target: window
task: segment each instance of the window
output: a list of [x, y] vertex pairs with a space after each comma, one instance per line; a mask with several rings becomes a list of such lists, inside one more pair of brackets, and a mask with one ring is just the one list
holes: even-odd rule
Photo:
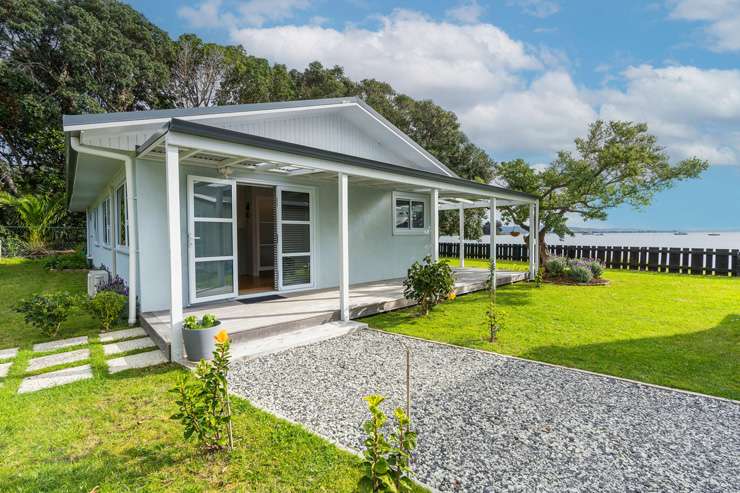
[[116, 209], [117, 213], [116, 216], [117, 246], [125, 247], [127, 245], [128, 227], [128, 223], [126, 201], [126, 188], [124, 183], [116, 191]]
[[393, 209], [394, 227], [394, 234], [424, 234], [428, 233], [426, 221], [426, 212], [428, 201], [420, 196], [405, 195], [394, 193], [393, 197], [394, 211]]
[[101, 205], [102, 210], [103, 238], [103, 244], [106, 246], [110, 246], [111, 242], [111, 201], [110, 196], [103, 201]]
[[100, 241], [100, 237], [99, 233], [98, 224], [99, 218], [98, 220], [99, 213], [100, 215], [99, 207], [95, 207], [92, 211], [92, 215], [91, 219], [92, 225], [92, 233], [93, 239], [95, 244], [98, 245]]

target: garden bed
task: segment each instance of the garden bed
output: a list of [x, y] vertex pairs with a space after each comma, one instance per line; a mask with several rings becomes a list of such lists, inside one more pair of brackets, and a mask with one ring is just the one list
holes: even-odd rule
[[556, 277], [545, 277], [542, 282], [561, 285], [589, 286], [605, 286], [609, 284], [609, 280], [602, 278], [592, 278], [589, 282], [585, 283], [579, 282], [573, 279], [566, 276], [560, 276]]

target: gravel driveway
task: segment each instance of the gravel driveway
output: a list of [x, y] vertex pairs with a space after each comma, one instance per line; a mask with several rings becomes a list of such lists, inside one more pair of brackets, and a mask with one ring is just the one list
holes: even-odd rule
[[260, 406], [297, 422], [354, 450], [361, 449], [361, 422], [368, 417], [362, 396], [377, 392], [389, 397], [386, 410], [403, 405], [405, 368], [403, 343], [412, 351], [412, 415], [419, 437], [415, 469], [420, 480], [443, 491], [738, 491], [740, 474], [740, 404], [661, 389], [515, 359], [406, 338], [370, 330], [362, 330], [349, 335], [249, 361], [235, 362], [230, 380], [233, 390]]

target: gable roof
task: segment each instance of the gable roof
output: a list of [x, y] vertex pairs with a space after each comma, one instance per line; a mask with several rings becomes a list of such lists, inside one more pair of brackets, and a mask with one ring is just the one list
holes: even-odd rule
[[354, 107], [361, 111], [366, 118], [404, 144], [421, 161], [417, 165], [418, 169], [430, 170], [444, 176], [459, 177], [452, 170], [438, 160], [409, 137], [358, 97], [348, 97], [344, 98], [335, 98], [221, 106], [110, 113], [75, 115], [63, 115], [63, 131], [75, 134], [81, 131], [122, 128], [134, 126], [167, 123], [173, 119], [179, 119], [191, 121], [242, 116], [248, 117], [263, 114], [274, 114], [331, 108]]

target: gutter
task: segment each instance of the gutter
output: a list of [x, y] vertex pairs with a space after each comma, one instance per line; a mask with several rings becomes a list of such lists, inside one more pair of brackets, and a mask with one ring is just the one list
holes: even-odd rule
[[[81, 144], [78, 137], [70, 137], [70, 146], [77, 154], [86, 154], [114, 160], [124, 161], [125, 170], [127, 195], [126, 200], [127, 205], [129, 254], [128, 270], [129, 292], [129, 304], [128, 323], [133, 326], [136, 322], [136, 310], [137, 276], [138, 256], [137, 225], [134, 201], [134, 191], [135, 185], [134, 180], [133, 157], [127, 154], [118, 153], [86, 146]], [[113, 233], [113, 223], [111, 223], [111, 237]], [[111, 245], [113, 251], [115, 256], [115, 246]], [[113, 236], [110, 242], [114, 243]]]

